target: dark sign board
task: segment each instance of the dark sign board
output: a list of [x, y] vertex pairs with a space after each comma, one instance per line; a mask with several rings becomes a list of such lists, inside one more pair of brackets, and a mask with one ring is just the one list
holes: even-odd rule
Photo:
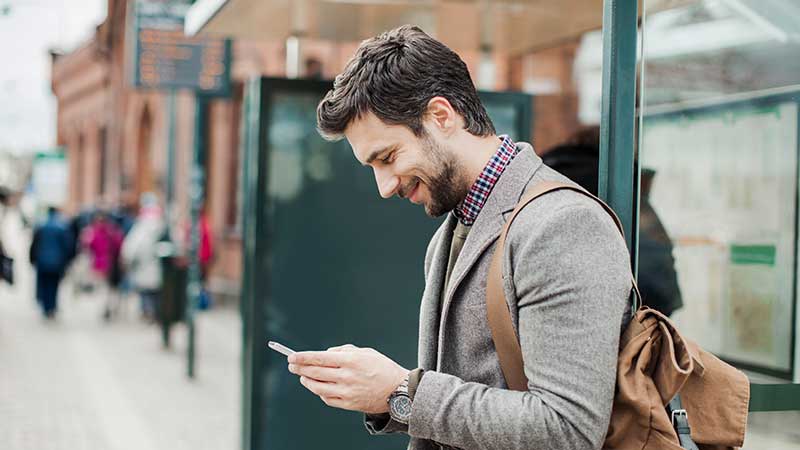
[[135, 87], [165, 89], [173, 89], [184, 88], [193, 89], [205, 95], [228, 95], [230, 88], [230, 76], [231, 44], [229, 40], [184, 35], [184, 19], [190, 3], [175, 1], [138, 0], [135, 4], [133, 35], [134, 48], [133, 81]]

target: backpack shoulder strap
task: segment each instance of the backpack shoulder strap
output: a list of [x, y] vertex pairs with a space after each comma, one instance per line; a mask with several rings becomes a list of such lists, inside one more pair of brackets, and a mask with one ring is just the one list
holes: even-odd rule
[[[502, 263], [505, 251], [505, 242], [508, 230], [511, 224], [522, 209], [537, 198], [548, 193], [560, 190], [570, 190], [588, 196], [598, 202], [613, 219], [619, 231], [624, 236], [624, 232], [620, 221], [611, 208], [598, 198], [580, 187], [564, 183], [547, 181], [536, 184], [523, 195], [503, 229], [498, 239], [487, 276], [486, 296], [487, 316], [493, 340], [503, 374], [509, 389], [520, 391], [528, 391], [527, 380], [524, 371], [522, 352], [506, 299], [502, 279]], [[631, 287], [635, 294], [635, 298], [641, 305], [641, 297], [634, 279]]]

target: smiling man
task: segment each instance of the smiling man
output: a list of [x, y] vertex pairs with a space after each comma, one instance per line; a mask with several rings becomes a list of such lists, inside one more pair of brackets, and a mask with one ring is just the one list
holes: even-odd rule
[[610, 217], [592, 199], [571, 191], [558, 191], [539, 198], [522, 210], [509, 230], [504, 250], [503, 286], [522, 349], [528, 391], [509, 391], [498, 361], [486, 315], [486, 283], [489, 264], [504, 223], [525, 192], [542, 181], [572, 182], [544, 165], [528, 143], [515, 143], [510, 136], [498, 136], [477, 94], [465, 64], [456, 53], [415, 27], [404, 26], [363, 42], [318, 108], [318, 129], [327, 139], [348, 139], [357, 161], [373, 170], [381, 197], [400, 196], [423, 206], [428, 216], [448, 215], [429, 243], [424, 264], [425, 286], [420, 311], [418, 367], [410, 371], [373, 349], [345, 345], [318, 352], [300, 352], [289, 357], [289, 370], [300, 376], [300, 382], [330, 406], [366, 413], [367, 429], [374, 434], [401, 432], [411, 435], [410, 449], [601, 449], [608, 426], [613, 398], [620, 331], [626, 319], [631, 282], [627, 249]]

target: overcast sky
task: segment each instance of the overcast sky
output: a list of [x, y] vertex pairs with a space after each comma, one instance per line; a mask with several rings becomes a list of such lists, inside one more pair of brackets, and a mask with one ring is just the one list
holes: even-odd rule
[[105, 18], [107, 0], [0, 0], [0, 150], [23, 151], [34, 151], [51, 147], [55, 144], [55, 101], [50, 88], [50, 60], [48, 49], [55, 47], [68, 51], [74, 49], [92, 37], [96, 26]]

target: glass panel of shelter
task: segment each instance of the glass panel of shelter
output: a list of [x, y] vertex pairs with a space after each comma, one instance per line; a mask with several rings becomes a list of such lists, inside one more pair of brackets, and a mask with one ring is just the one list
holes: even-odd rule
[[[747, 372], [753, 383], [783, 383], [800, 381], [797, 335], [798, 237], [797, 227], [800, 108], [800, 11], [800, 4], [793, 2], [739, 0], [735, 1], [696, 0], [678, 8], [647, 14], [647, 8], [655, 0], [645, 0], [642, 27], [638, 169], [640, 181], [638, 275], [645, 303], [671, 314], [681, 330], [700, 345]], [[800, 422], [800, 412], [752, 412], [745, 448], [800, 448], [795, 430], [790, 424]], [[763, 391], [755, 389], [751, 409], [799, 409], [788, 404], [778, 408], [774, 402], [762, 402]], [[785, 396], [798, 399], [796, 389], [785, 391]]]

